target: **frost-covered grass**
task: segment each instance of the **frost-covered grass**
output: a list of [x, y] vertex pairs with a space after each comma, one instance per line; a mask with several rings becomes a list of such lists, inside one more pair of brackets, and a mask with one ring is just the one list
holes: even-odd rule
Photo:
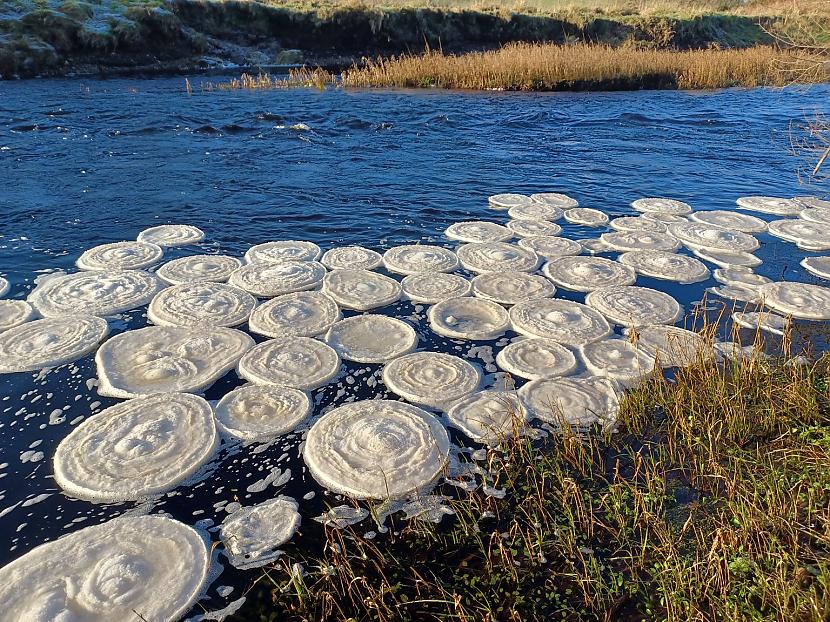
[[490, 474], [490, 485], [469, 493], [442, 490], [453, 513], [440, 523], [393, 520], [390, 533], [366, 540], [367, 523], [343, 530], [318, 528], [320, 540], [293, 550], [259, 578], [237, 620], [673, 620], [751, 620], [822, 621], [830, 616], [830, 394], [830, 355], [806, 365], [784, 355], [770, 360], [754, 359], [719, 367], [703, 362], [677, 372], [672, 381], [657, 376], [629, 393], [623, 403], [618, 434], [582, 436], [570, 432], [534, 441], [524, 437], [488, 451], [478, 464]]

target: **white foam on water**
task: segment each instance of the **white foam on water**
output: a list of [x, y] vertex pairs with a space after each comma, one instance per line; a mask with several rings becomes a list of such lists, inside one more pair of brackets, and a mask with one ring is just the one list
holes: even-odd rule
[[245, 323], [258, 302], [252, 295], [239, 288], [223, 283], [201, 282], [171, 286], [158, 293], [151, 302], [148, 308], [148, 319], [155, 324], [162, 326], [184, 326], [189, 327], [208, 326], [232, 327]]
[[[652, 325], [637, 328], [635, 342], [638, 347], [657, 359], [657, 361], [663, 368], [688, 366], [701, 360], [709, 360], [712, 356], [711, 347], [707, 347], [706, 343], [702, 337], [696, 333], [679, 327], [663, 325]], [[626, 334], [631, 336], [631, 329], [627, 329]]]
[[119, 502], [144, 499], [169, 491], [196, 473], [215, 453], [220, 441], [210, 406], [202, 397], [181, 393], [169, 393], [132, 400], [114, 405], [88, 418], [72, 431], [57, 447], [53, 462], [56, 483], [70, 496], [95, 502]]
[[448, 461], [450, 443], [446, 430], [437, 418], [410, 404], [388, 400], [364, 400], [340, 406], [323, 415], [309, 430], [303, 449], [303, 458], [313, 477], [324, 487], [353, 498], [398, 499], [425, 488], [438, 478]]
[[501, 210], [508, 210], [513, 207], [523, 205], [527, 205], [532, 203], [532, 199], [526, 195], [515, 193], [504, 193], [500, 194], [492, 195], [488, 198], [488, 203], [491, 208]]
[[784, 335], [789, 325], [788, 319], [769, 311], [755, 312], [744, 312], [736, 311], [731, 316], [734, 323], [741, 327], [757, 331], [761, 330], [778, 335]]
[[466, 296], [472, 293], [472, 283], [460, 275], [441, 273], [426, 273], [406, 276], [401, 282], [402, 291], [405, 298], [417, 303], [432, 304], [451, 298]]
[[474, 441], [494, 445], [514, 436], [514, 430], [521, 431], [527, 419], [525, 409], [515, 393], [495, 391], [480, 391], [460, 400], [446, 412], [445, 419], [448, 425], [460, 430]]
[[700, 261], [688, 256], [664, 251], [642, 250], [624, 252], [617, 260], [622, 264], [632, 268], [638, 273], [653, 278], [675, 282], [682, 284], [689, 284], [707, 280], [710, 275], [710, 270]]
[[603, 316], [593, 309], [583, 304], [567, 300], [557, 299], [541, 299], [517, 304], [510, 308], [509, 314], [515, 331], [528, 336], [546, 338], [567, 345], [577, 346], [606, 337], [611, 331], [611, 327]]
[[628, 339], [611, 338], [601, 340], [582, 346], [579, 351], [587, 369], [591, 374], [610, 378], [626, 386], [633, 386], [637, 384], [646, 376], [652, 373], [655, 363], [654, 357], [633, 345]]
[[223, 255], [193, 255], [172, 260], [160, 266], [155, 272], [156, 276], [166, 283], [172, 285], [200, 282], [227, 282], [232, 272], [242, 265], [242, 261], [234, 257]]
[[395, 359], [386, 365], [382, 373], [383, 380], [389, 390], [411, 402], [433, 408], [445, 410], [456, 401], [476, 391], [481, 383], [481, 373], [476, 366], [458, 357], [447, 354], [432, 352], [417, 352]]
[[537, 203], [557, 207], [564, 210], [577, 207], [579, 202], [566, 194], [551, 192], [544, 192], [542, 193], [535, 193], [530, 195], [531, 200]]
[[540, 378], [571, 375], [577, 369], [577, 361], [572, 351], [555, 341], [541, 338], [524, 338], [509, 344], [496, 355], [496, 362], [499, 367], [512, 375], [531, 380]]
[[240, 508], [228, 515], [222, 523], [220, 535], [230, 562], [234, 567], [245, 570], [262, 567], [276, 560], [281, 553], [276, 549], [290, 540], [299, 528], [301, 521], [298, 504], [293, 498], [283, 496], [275, 499], [271, 499], [256, 505]]
[[289, 293], [318, 288], [327, 272], [322, 264], [312, 260], [302, 261], [284, 260], [279, 262], [267, 263], [250, 263], [239, 268], [230, 275], [228, 283], [261, 298], [270, 298]]
[[636, 273], [632, 268], [610, 259], [598, 257], [578, 256], [571, 256], [554, 259], [545, 264], [542, 269], [542, 273], [559, 287], [573, 291], [587, 292], [615, 285], [630, 285], [636, 281]]
[[392, 278], [376, 273], [364, 270], [339, 269], [326, 274], [323, 280], [323, 292], [329, 295], [339, 305], [344, 308], [360, 311], [366, 311], [374, 308], [386, 306], [400, 299], [402, 292], [401, 284]]
[[605, 226], [609, 221], [609, 217], [603, 212], [599, 210], [591, 208], [572, 208], [564, 211], [564, 219], [570, 223], [593, 227]]
[[668, 233], [654, 233], [646, 231], [615, 231], [601, 234], [600, 239], [608, 246], [617, 251], [646, 250], [657, 250], [671, 252], [679, 249], [681, 245], [673, 236]]
[[382, 264], [383, 258], [381, 254], [375, 251], [359, 246], [347, 246], [330, 249], [325, 252], [320, 260], [322, 264], [331, 270], [340, 269], [354, 269], [371, 270], [376, 268]]
[[177, 620], [192, 607], [208, 582], [211, 568], [210, 552], [203, 536], [190, 527], [167, 517], [155, 516], [117, 517], [102, 524], [84, 528], [53, 541], [41, 545], [0, 569], [0, 605], [5, 619], [23, 622], [74, 621], [103, 622], [135, 620], [137, 614], [147, 620]]
[[506, 225], [514, 234], [517, 238], [547, 236], [556, 236], [560, 234], [563, 229], [556, 223], [539, 220], [510, 220]]
[[618, 387], [607, 378], [589, 377], [587, 378], [545, 378], [531, 381], [523, 386], [518, 392], [526, 406], [531, 417], [557, 426], [566, 425], [584, 428], [599, 423], [606, 427], [612, 426], [616, 420], [619, 410]]
[[733, 230], [751, 234], [764, 232], [767, 228], [767, 223], [759, 218], [750, 215], [724, 210], [697, 211], [689, 216], [690, 220], [711, 226], [718, 227], [729, 230]]
[[9, 373], [31, 371], [55, 367], [74, 361], [93, 351], [109, 332], [108, 324], [105, 320], [92, 316], [69, 315], [59, 318], [47, 318], [24, 323], [0, 333], [0, 373]]
[[382, 315], [364, 314], [341, 320], [333, 325], [326, 334], [325, 341], [345, 360], [363, 363], [384, 363], [414, 350], [418, 342], [417, 334], [411, 326], [401, 320]]
[[513, 232], [506, 227], [493, 222], [483, 221], [466, 221], [452, 224], [444, 231], [447, 238], [467, 243], [475, 243], [498, 242], [509, 240], [513, 237]]
[[254, 344], [253, 339], [245, 333], [232, 328], [208, 327], [191, 328], [153, 326], [118, 334], [102, 345], [96, 355], [99, 383], [98, 394], [112, 397], [129, 398], [169, 392], [201, 392], [227, 373]]
[[565, 238], [561, 238], [552, 236], [530, 236], [519, 239], [517, 243], [520, 247], [529, 249], [535, 252], [538, 256], [549, 260], [557, 257], [578, 255], [583, 251], [582, 246], [579, 242]]
[[677, 215], [681, 215], [689, 214], [692, 210], [691, 206], [681, 201], [673, 199], [649, 197], [650, 198], [641, 198], [632, 202], [631, 205], [635, 210], [642, 212], [655, 212]]
[[796, 200], [776, 197], [760, 196], [747, 196], [738, 198], [736, 202], [740, 209], [782, 216], [796, 216], [804, 207]]
[[768, 228], [770, 235], [795, 243], [801, 248], [817, 251], [825, 251], [830, 250], [830, 231], [827, 224], [799, 219], [786, 219], [784, 220], [776, 220], [769, 223]]
[[820, 278], [830, 280], [830, 257], [824, 256], [820, 257], [805, 257], [800, 263], [801, 266], [810, 273]]
[[741, 231], [725, 229], [697, 222], [680, 223], [669, 226], [669, 232], [692, 249], [699, 248], [708, 249], [732, 253], [741, 252], [751, 252], [759, 248], [760, 244], [757, 239], [750, 235]]
[[761, 287], [759, 291], [764, 302], [771, 308], [783, 314], [803, 319], [814, 320], [830, 320], [830, 288], [812, 284], [782, 281], [768, 284]]
[[144, 242], [132, 241], [123, 241], [96, 246], [83, 252], [76, 262], [76, 266], [81, 270], [102, 271], [127, 270], [139, 270], [150, 267], [158, 263], [163, 258], [163, 249], [157, 245]]
[[458, 259], [452, 251], [441, 247], [428, 245], [404, 245], [391, 248], [383, 254], [383, 266], [391, 272], [404, 275], [438, 272], [450, 272], [458, 266]]
[[510, 305], [529, 300], [552, 297], [555, 292], [555, 287], [550, 281], [540, 276], [514, 271], [494, 272], [478, 275], [472, 281], [473, 294], [477, 297], [486, 299], [504, 305]]
[[318, 291], [301, 291], [282, 295], [267, 301], [253, 310], [249, 319], [249, 331], [272, 338], [288, 336], [298, 336], [311, 337], [323, 334], [337, 321], [342, 317], [337, 303], [328, 295]]
[[595, 290], [586, 295], [586, 304], [601, 313], [612, 322], [622, 326], [641, 326], [655, 324], [673, 324], [682, 316], [683, 310], [680, 304], [670, 295], [654, 289], [636, 286], [616, 286]]
[[523, 205], [515, 206], [509, 209], [508, 215], [511, 219], [518, 220], [545, 221], [555, 221], [563, 217], [564, 212], [562, 208], [556, 205], [548, 203], [533, 201], [532, 203]]
[[500, 242], [490, 242], [488, 243], [471, 243], [460, 246], [457, 251], [457, 255], [462, 266], [471, 272], [479, 273], [511, 271], [526, 272], [533, 272], [539, 264], [539, 258], [535, 251], [511, 244]]
[[305, 337], [284, 337], [260, 343], [239, 360], [238, 375], [255, 384], [268, 384], [291, 387], [302, 390], [312, 390], [327, 384], [337, 376], [340, 370], [340, 358], [336, 351], [328, 345], [316, 339]]
[[0, 300], [0, 333], [19, 326], [32, 319], [36, 316], [34, 309], [28, 302], [19, 300]]
[[611, 228], [620, 231], [643, 231], [653, 233], [665, 233], [667, 229], [666, 225], [659, 221], [652, 219], [647, 219], [641, 216], [639, 217], [620, 217], [612, 219], [609, 224]]
[[740, 267], [753, 268], [762, 264], [762, 260], [750, 253], [744, 252], [736, 252], [720, 251], [712, 249], [691, 248], [692, 253], [698, 257], [715, 265], [726, 268], [729, 267]]
[[234, 390], [222, 397], [215, 407], [215, 415], [220, 428], [225, 434], [244, 440], [258, 440], [290, 432], [310, 415], [313, 407], [311, 400], [305, 392], [293, 388], [267, 385], [245, 385]]
[[311, 242], [305, 241], [288, 240], [267, 242], [253, 246], [245, 253], [245, 260], [249, 263], [279, 263], [288, 262], [315, 261], [320, 257], [322, 252], [319, 246]]
[[194, 226], [181, 224], [169, 224], [152, 227], [144, 230], [139, 233], [137, 237], [137, 241], [155, 244], [161, 247], [174, 247], [195, 244], [204, 240], [205, 236], [204, 232], [200, 229]]
[[428, 317], [431, 329], [437, 334], [457, 339], [484, 340], [494, 339], [502, 335], [510, 326], [510, 320], [507, 311], [500, 304], [481, 298], [465, 297], [444, 300], [432, 306], [428, 311]]

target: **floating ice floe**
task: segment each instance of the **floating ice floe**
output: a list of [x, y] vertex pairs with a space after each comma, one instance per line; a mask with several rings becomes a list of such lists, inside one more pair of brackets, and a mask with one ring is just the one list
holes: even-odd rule
[[636, 281], [636, 273], [632, 268], [613, 260], [599, 257], [573, 256], [553, 259], [544, 265], [542, 271], [545, 276], [558, 286], [568, 290], [586, 292], [615, 285], [630, 285]]
[[[582, 238], [574, 241], [581, 245], [583, 251], [591, 255], [596, 255], [596, 254], [613, 252], [615, 250], [598, 238]], [[578, 252], [573, 254], [579, 254]]]
[[576, 357], [570, 350], [557, 342], [549, 339], [537, 338], [525, 338], [508, 345], [499, 352], [496, 357], [496, 363], [503, 370], [515, 376], [531, 380], [547, 377], [568, 376], [576, 371], [577, 363]]
[[467, 243], [501, 242], [511, 239], [514, 235], [512, 231], [506, 227], [493, 222], [483, 221], [468, 221], [455, 223], [449, 226], [445, 231], [445, 236], [451, 239]]
[[520, 272], [508, 271], [504, 272], [492, 272], [478, 275], [472, 281], [473, 294], [477, 297], [486, 299], [504, 305], [510, 305], [529, 300], [552, 297], [555, 292], [555, 287], [550, 281], [541, 276]]
[[640, 274], [653, 278], [687, 284], [708, 280], [711, 271], [700, 261], [691, 257], [670, 252], [649, 250], [637, 250], [623, 253], [618, 257], [619, 263], [630, 267]]
[[751, 234], [764, 232], [767, 228], [767, 223], [759, 218], [745, 214], [722, 210], [705, 211], [695, 212], [688, 217], [692, 220], [707, 225]]
[[183, 392], [201, 392], [233, 368], [244, 354], [254, 345], [253, 339], [245, 333], [235, 329], [214, 327], [193, 328], [152, 326], [119, 334], [109, 340], [100, 347], [96, 355], [99, 383], [98, 394], [121, 398], [132, 398], [160, 393]]
[[26, 322], [0, 333], [0, 373], [9, 373], [31, 371], [55, 367], [74, 361], [93, 351], [109, 332], [107, 321], [100, 318], [91, 316], [67, 315], [59, 318], [49, 318]]
[[211, 567], [210, 552], [203, 536], [187, 525], [163, 516], [116, 517], [102, 524], [84, 528], [37, 547], [0, 569], [0, 604], [5, 620], [21, 622], [106, 622], [136, 620], [170, 621], [179, 619], [193, 606], [207, 583]]
[[552, 236], [530, 236], [519, 239], [516, 243], [521, 247], [526, 248], [535, 252], [538, 256], [549, 260], [557, 257], [579, 255], [582, 251], [582, 247], [579, 242], [565, 238], [561, 238]]
[[189, 327], [208, 326], [232, 327], [245, 323], [256, 305], [256, 299], [250, 294], [232, 285], [221, 283], [203, 282], [172, 286], [161, 291], [153, 299], [148, 308], [148, 319], [158, 326], [184, 326]]
[[669, 232], [691, 248], [702, 248], [733, 253], [738, 252], [750, 252], [758, 249], [760, 245], [757, 239], [746, 233], [726, 229], [697, 222], [679, 223], [669, 226]]
[[800, 263], [801, 266], [810, 273], [823, 279], [830, 279], [830, 257], [825, 256], [821, 257], [805, 257]]
[[609, 226], [618, 231], [641, 231], [653, 233], [665, 233], [667, 229], [666, 225], [659, 221], [652, 219], [647, 219], [643, 217], [632, 217], [619, 217], [610, 221]]
[[795, 216], [803, 209], [803, 205], [796, 201], [791, 199], [763, 196], [747, 196], [738, 198], [736, 202], [739, 208], [752, 211], [782, 216]]
[[814, 251], [825, 251], [830, 250], [830, 231], [827, 224], [799, 219], [787, 219], [785, 220], [776, 220], [769, 223], [768, 230], [771, 235], [797, 244], [799, 248]]
[[757, 331], [761, 330], [778, 335], [784, 335], [789, 325], [788, 319], [772, 312], [765, 311], [761, 312], [734, 312], [731, 317], [734, 323], [741, 327]]
[[129, 270], [139, 270], [150, 267], [158, 263], [163, 258], [163, 249], [158, 245], [144, 242], [132, 241], [123, 241], [96, 246], [83, 252], [76, 262], [76, 266], [81, 270], [100, 271]]
[[530, 197], [534, 202], [556, 207], [564, 210], [565, 209], [574, 208], [578, 206], [578, 201], [569, 196], [561, 193], [547, 192], [530, 194]]
[[308, 395], [304, 392], [290, 387], [267, 385], [243, 385], [226, 394], [216, 405], [215, 414], [219, 427], [225, 434], [245, 440], [255, 440], [271, 437], [290, 432], [311, 414], [313, 405]]
[[155, 244], [161, 247], [175, 247], [195, 244], [204, 240], [205, 236], [204, 232], [195, 226], [179, 224], [170, 224], [152, 227], [144, 230], [138, 234], [137, 239], [140, 242], [145, 242]]
[[638, 348], [628, 340], [617, 338], [598, 340], [580, 347], [580, 353], [586, 367], [593, 375], [607, 377], [620, 383], [625, 386], [634, 386], [653, 371], [655, 362], [654, 357]]
[[595, 377], [585, 378], [545, 378], [531, 381], [517, 391], [528, 409], [530, 416], [555, 425], [567, 425], [585, 428], [598, 423], [606, 427], [612, 426], [616, 420], [619, 409], [618, 387], [610, 379]]
[[561, 218], [564, 213], [562, 208], [552, 204], [546, 203], [542, 203], [534, 201], [533, 203], [513, 207], [508, 211], [508, 215], [511, 219], [518, 220], [545, 221], [555, 221]]
[[622, 326], [640, 326], [656, 324], [673, 324], [682, 316], [683, 310], [679, 303], [670, 295], [660, 291], [648, 288], [636, 286], [616, 286], [595, 290], [586, 295], [586, 304], [601, 313], [612, 322]]
[[35, 317], [35, 313], [33, 308], [28, 302], [19, 300], [0, 300], [0, 333], [21, 325]]
[[500, 242], [490, 242], [488, 243], [472, 243], [461, 245], [457, 251], [458, 258], [464, 268], [474, 273], [501, 272], [506, 271], [533, 272], [539, 264], [539, 258], [535, 251], [511, 244]]
[[762, 260], [750, 253], [735, 251], [737, 252], [722, 251], [711, 249], [691, 248], [692, 253], [698, 257], [704, 260], [724, 268], [731, 267], [740, 267], [753, 268], [762, 264]]
[[239, 268], [232, 273], [229, 278], [229, 283], [254, 295], [261, 298], [269, 298], [289, 293], [313, 289], [319, 286], [326, 274], [326, 268], [321, 264], [313, 260], [302, 261], [284, 260], [280, 262], [266, 263], [250, 263]]
[[829, 225], [830, 225], [830, 202], [827, 202], [829, 207], [809, 207], [802, 210], [799, 214], [799, 218], [807, 221]]
[[713, 346], [716, 357], [720, 360], [743, 361], [749, 361], [768, 358], [767, 354], [751, 345], [742, 346], [741, 344], [731, 341], [715, 341]]
[[165, 286], [154, 275], [141, 271], [129, 270], [106, 272], [82, 272], [52, 277], [39, 284], [28, 296], [28, 301], [43, 317], [59, 317], [69, 314], [86, 314], [104, 317], [113, 315], [145, 305]]
[[572, 208], [564, 211], [564, 219], [569, 223], [593, 227], [605, 226], [609, 221], [609, 217], [604, 213], [599, 210], [590, 208]]
[[688, 222], [688, 218], [684, 216], [674, 214], [659, 212], [643, 212], [640, 217], [646, 220], [652, 220], [667, 224]]
[[375, 251], [359, 246], [347, 246], [330, 249], [325, 252], [320, 260], [322, 264], [331, 270], [340, 269], [354, 269], [371, 270], [376, 268], [382, 264], [383, 258], [381, 254]]
[[458, 266], [458, 259], [452, 251], [437, 246], [425, 245], [405, 245], [391, 248], [383, 254], [383, 263], [385, 268], [391, 272], [404, 275], [438, 272], [450, 272]]
[[210, 405], [202, 397], [181, 393], [170, 393], [141, 398], [116, 404], [85, 420], [60, 442], [56, 450], [53, 463], [56, 483], [70, 496], [95, 502], [119, 502], [144, 499], [165, 493], [192, 476], [214, 455], [219, 443], [219, 439]]
[[242, 357], [238, 365], [238, 375], [252, 383], [285, 386], [303, 390], [313, 390], [328, 383], [337, 376], [340, 370], [340, 357], [332, 347], [316, 339], [305, 337], [283, 337], [258, 344]]
[[568, 345], [579, 346], [605, 337], [611, 333], [611, 327], [603, 316], [593, 309], [583, 304], [567, 300], [557, 299], [543, 299], [516, 304], [511, 308], [509, 314], [515, 331], [528, 336], [546, 338]]
[[363, 363], [384, 363], [414, 350], [418, 342], [417, 334], [411, 326], [401, 320], [382, 315], [364, 314], [341, 320], [334, 324], [326, 334], [325, 341], [345, 360]]
[[290, 240], [268, 242], [252, 246], [245, 254], [245, 260], [249, 263], [275, 263], [290, 262], [315, 261], [320, 257], [322, 252], [319, 246], [311, 242]]
[[361, 522], [369, 517], [369, 510], [361, 507], [354, 507], [346, 505], [339, 505], [331, 508], [321, 515], [312, 519], [326, 526], [332, 526], [339, 529], [343, 529], [347, 527]]
[[315, 291], [302, 291], [282, 295], [271, 299], [254, 309], [249, 318], [249, 328], [251, 332], [273, 338], [287, 336], [296, 336], [313, 337], [325, 333], [341, 316], [340, 310], [336, 302], [326, 294]]
[[295, 534], [301, 523], [301, 517], [298, 511], [299, 506], [293, 498], [283, 496], [254, 505], [240, 508], [226, 517], [221, 526], [220, 535], [230, 562], [234, 567], [245, 570], [264, 566], [276, 560], [281, 553], [276, 549], [290, 540]]
[[486, 299], [470, 297], [461, 297], [444, 300], [429, 308], [428, 315], [431, 330], [437, 334], [457, 339], [488, 340], [494, 339], [502, 335], [510, 326], [510, 321], [508, 313], [501, 305]]
[[752, 287], [759, 287], [768, 283], [773, 282], [769, 278], [756, 274], [749, 269], [731, 267], [733, 268], [720, 268], [715, 270], [713, 274], [714, 278], [719, 282], [725, 284], [733, 284], [735, 283]]
[[481, 380], [481, 373], [476, 366], [458, 357], [443, 353], [429, 352], [415, 352], [393, 360], [385, 366], [382, 377], [387, 389], [413, 403], [439, 409], [445, 410], [456, 401], [478, 390]]
[[10, 284], [8, 280], [0, 276], [0, 297], [4, 296], [9, 292], [10, 288]]
[[[636, 336], [634, 340], [637, 346], [656, 359], [663, 368], [689, 366], [701, 360], [711, 360], [712, 356], [711, 347], [707, 347], [705, 340], [698, 334], [679, 327], [663, 325], [653, 325], [634, 328]], [[631, 329], [626, 329], [626, 334], [631, 336]]]
[[504, 210], [508, 210], [513, 207], [523, 205], [527, 205], [533, 203], [532, 199], [526, 195], [514, 193], [503, 193], [490, 196], [488, 199], [489, 206], [495, 209]]
[[792, 199], [806, 208], [821, 208], [830, 209], [830, 200], [823, 199], [813, 196], [798, 196]]
[[769, 307], [786, 315], [809, 320], [830, 320], [830, 288], [812, 284], [782, 281], [770, 283], [759, 288], [762, 299]]
[[615, 250], [619, 251], [644, 250], [674, 251], [680, 249], [680, 243], [672, 236], [667, 233], [654, 233], [646, 231], [615, 231], [601, 234], [600, 238], [606, 245]]
[[760, 303], [762, 299], [758, 287], [736, 282], [728, 283], [706, 288], [706, 291], [710, 293], [725, 299], [755, 304]]
[[460, 430], [474, 441], [494, 445], [513, 436], [516, 430], [520, 431], [526, 420], [525, 409], [515, 393], [495, 391], [481, 391], [464, 398], [452, 406], [446, 413], [445, 418], [448, 425]]
[[511, 220], [506, 225], [513, 233], [517, 238], [545, 236], [556, 236], [560, 234], [563, 229], [556, 223], [539, 220]]
[[441, 273], [425, 273], [406, 276], [401, 282], [402, 291], [405, 298], [417, 303], [432, 304], [451, 298], [466, 296], [472, 293], [472, 283], [460, 275]]
[[338, 304], [343, 308], [361, 311], [366, 311], [374, 308], [386, 306], [400, 299], [402, 292], [401, 284], [392, 278], [373, 272], [365, 270], [338, 269], [326, 274], [323, 280], [323, 292], [327, 294]]
[[158, 268], [155, 273], [162, 281], [171, 285], [200, 282], [226, 282], [233, 271], [240, 267], [242, 263], [239, 259], [224, 255], [193, 255], [169, 261]]
[[684, 215], [692, 212], [691, 206], [681, 201], [672, 199], [662, 198], [654, 198], [650, 197], [637, 199], [630, 204], [636, 210], [642, 212], [654, 212], [678, 215]]
[[340, 406], [323, 415], [309, 430], [303, 449], [303, 458], [313, 477], [323, 486], [331, 490], [354, 498], [397, 499], [425, 488], [438, 478], [448, 461], [450, 443], [446, 430], [437, 418], [419, 408], [406, 403], [388, 400], [365, 400]]

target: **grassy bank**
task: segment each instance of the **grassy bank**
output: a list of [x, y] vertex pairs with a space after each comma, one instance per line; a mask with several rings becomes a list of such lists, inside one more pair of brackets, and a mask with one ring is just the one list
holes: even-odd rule
[[672, 383], [658, 376], [630, 393], [623, 403], [618, 434], [582, 436], [568, 432], [541, 440], [510, 440], [478, 462], [490, 485], [505, 492], [503, 499], [482, 488], [468, 494], [446, 485], [440, 489], [453, 513], [437, 525], [427, 521], [396, 521], [388, 534], [369, 541], [362, 536], [371, 524], [340, 531], [304, 523], [303, 536], [282, 561], [263, 573], [247, 595], [248, 601], [235, 620], [422, 620], [483, 621], [620, 620], [821, 622], [830, 614], [830, 356], [813, 364], [799, 365], [785, 358], [728, 363], [722, 369], [705, 362], [679, 372]]

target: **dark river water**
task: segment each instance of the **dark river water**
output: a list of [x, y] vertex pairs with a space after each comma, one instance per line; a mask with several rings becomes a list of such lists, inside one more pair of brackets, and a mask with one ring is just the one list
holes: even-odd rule
[[[466, 93], [418, 91], [334, 91], [202, 92], [195, 77], [193, 95], [185, 94], [183, 78], [0, 82], [0, 274], [12, 282], [11, 298], [25, 298], [39, 273], [71, 268], [82, 250], [100, 243], [131, 239], [148, 226], [171, 222], [194, 224], [207, 232], [205, 243], [168, 252], [170, 258], [201, 251], [240, 255], [252, 244], [278, 239], [308, 239], [326, 247], [356, 243], [380, 250], [402, 243], [426, 241], [453, 246], [441, 233], [451, 222], [473, 219], [504, 220], [506, 215], [488, 209], [487, 196], [500, 192], [563, 192], [612, 216], [635, 214], [628, 204], [640, 196], [667, 196], [688, 202], [696, 209], [734, 209], [736, 197], [751, 194], [787, 196], [816, 193], [797, 181], [798, 160], [788, 153], [791, 125], [828, 108], [830, 88], [733, 90], [705, 93], [659, 92], [585, 94]], [[299, 434], [265, 445], [224, 447], [200, 483], [182, 487], [152, 504], [97, 505], [64, 497], [51, 477], [51, 457], [58, 442], [84, 418], [116, 402], [90, 389], [95, 370], [90, 357], [49, 373], [0, 375], [0, 566], [47, 540], [129, 511], [167, 512], [187, 524], [220, 524], [229, 503], [253, 504], [285, 492], [299, 499], [304, 522], [337, 499], [321, 493], [298, 458]], [[385, 393], [376, 366], [350, 365], [347, 378], [314, 393], [319, 408], [350, 396], [369, 397]], [[758, 273], [777, 279], [814, 281], [797, 265], [804, 251], [763, 234]], [[423, 309], [400, 302], [387, 312], [420, 322], [421, 347], [464, 353], [486, 367], [489, 357], [470, 345], [438, 339], [425, 324]], [[239, 597], [242, 585], [253, 576], [227, 569], [214, 583], [204, 607], [217, 608]], [[688, 308], [713, 281], [683, 287], [641, 278], [638, 283], [668, 291]], [[113, 321], [113, 332], [147, 323], [142, 309]], [[241, 382], [232, 373], [206, 393], [215, 400]], [[580, 238], [603, 232], [567, 225], [562, 235]]]

